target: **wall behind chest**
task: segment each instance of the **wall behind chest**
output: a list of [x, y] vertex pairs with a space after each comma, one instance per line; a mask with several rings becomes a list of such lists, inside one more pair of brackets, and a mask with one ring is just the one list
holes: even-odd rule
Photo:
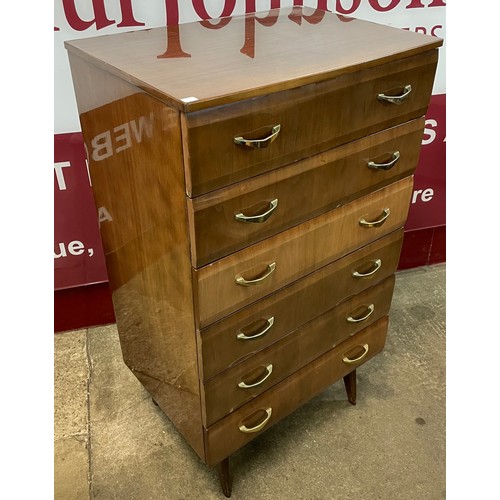
[[[445, 2], [440, 0], [254, 0], [155, 0], [146, 3], [132, 0], [55, 0], [54, 40], [55, 94], [54, 176], [55, 218], [54, 228], [55, 308], [55, 330], [60, 331], [112, 322], [114, 318], [107, 288], [107, 277], [98, 226], [112, 222], [114, 214], [105, 207], [95, 209], [86, 160], [86, 152], [83, 144], [67, 55], [63, 43], [67, 40], [168, 25], [171, 29], [163, 50], [156, 57], [189, 57], [189, 42], [183, 40], [177, 25], [200, 20], [204, 29], [223, 30], [230, 21], [213, 21], [214, 18], [258, 12], [245, 27], [248, 33], [242, 33], [240, 44], [235, 49], [244, 57], [251, 57], [258, 48], [258, 30], [268, 28], [270, 24], [266, 17], [269, 8], [287, 7], [289, 21], [298, 25], [321, 22], [323, 9], [344, 15], [347, 23], [350, 16], [445, 38]], [[400, 267], [413, 267], [444, 260], [445, 196], [445, 47], [442, 46], [432, 98], [427, 116], [420, 162], [415, 175], [415, 186], [408, 220]], [[318, 9], [316, 15], [304, 17], [294, 12], [293, 5], [303, 5]], [[119, 133], [110, 132], [108, 148], [120, 148], [124, 145]]]

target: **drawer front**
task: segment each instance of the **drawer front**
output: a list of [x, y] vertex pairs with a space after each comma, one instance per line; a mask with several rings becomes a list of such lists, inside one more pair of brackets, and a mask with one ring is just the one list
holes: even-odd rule
[[[382, 351], [386, 339], [388, 320], [384, 317], [320, 357], [272, 388], [207, 429], [205, 438], [207, 463], [211, 466], [215, 465], [315, 396], [324, 390], [330, 385], [349, 373]], [[359, 358], [366, 353], [358, 362], [347, 363], [346, 361]], [[255, 432], [247, 432], [254, 428]]]
[[[206, 193], [326, 150], [424, 115], [427, 109], [432, 89], [437, 61], [437, 50], [428, 52], [322, 82], [228, 105], [183, 115], [183, 137], [187, 194], [192, 197]], [[406, 95], [404, 102], [396, 104], [378, 99], [379, 94], [388, 95]], [[248, 140], [246, 145], [235, 144], [239, 137]], [[404, 88], [411, 84], [411, 92], [407, 93]]]
[[324, 313], [344, 299], [356, 294], [383, 280], [395, 272], [398, 264], [404, 229], [400, 229], [328, 265], [269, 296], [202, 330], [200, 340], [202, 354], [200, 366], [203, 371], [202, 377], [205, 381], [216, 375], [225, 369], [262, 350], [294, 330]]
[[204, 423], [208, 426], [254, 398], [338, 344], [389, 313], [394, 285], [394, 274], [381, 283], [345, 301], [326, 313], [308, 323], [275, 344], [216, 376], [204, 384], [205, 404]]
[[259, 299], [341, 257], [403, 226], [407, 216], [413, 183], [413, 177], [406, 178], [288, 230], [197, 270], [193, 270], [197, 291], [195, 295], [197, 301], [198, 327], [202, 328], [238, 309]]
[[413, 173], [418, 162], [425, 119], [421, 118], [314, 156], [224, 189], [187, 201], [194, 226], [194, 240], [192, 260], [194, 267], [202, 266], [268, 237]]

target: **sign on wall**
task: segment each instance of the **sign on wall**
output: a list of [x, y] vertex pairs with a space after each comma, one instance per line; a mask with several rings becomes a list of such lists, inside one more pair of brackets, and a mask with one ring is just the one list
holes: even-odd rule
[[[55, 158], [54, 163], [55, 229], [54, 253], [56, 289], [60, 289], [107, 281], [103, 254], [99, 234], [99, 226], [113, 219], [104, 206], [95, 208], [80, 127], [67, 55], [63, 41], [72, 39], [198, 21], [207, 29], [224, 29], [225, 22], [213, 22], [212, 19], [254, 12], [262, 12], [262, 19], [270, 8], [288, 8], [292, 14], [293, 5], [303, 5], [406, 29], [434, 36], [445, 37], [445, 2], [441, 0], [172, 0], [151, 0], [147, 2], [136, 0], [56, 0], [54, 33], [55, 39]], [[406, 230], [445, 225], [445, 50], [444, 45], [440, 50], [440, 57], [430, 106], [427, 115], [421, 156], [415, 177], [415, 186]]]

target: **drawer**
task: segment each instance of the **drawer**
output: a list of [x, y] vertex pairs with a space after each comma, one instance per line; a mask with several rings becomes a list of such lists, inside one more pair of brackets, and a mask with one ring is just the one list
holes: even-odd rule
[[356, 294], [388, 277], [395, 272], [398, 264], [404, 229], [400, 229], [330, 264], [259, 301], [202, 330], [199, 339], [202, 355], [199, 365], [202, 372], [202, 379], [207, 380], [225, 369], [262, 350], [299, 327], [325, 312], [346, 298]]
[[[360, 71], [341, 75], [336, 78], [235, 103], [182, 115], [183, 142], [187, 193], [191, 198], [276, 168], [424, 115], [427, 109], [432, 90], [437, 60], [437, 49]], [[379, 95], [407, 96], [398, 104], [380, 100]], [[242, 137], [247, 145], [236, 144]], [[404, 90], [409, 84], [412, 88], [410, 93]]]
[[420, 118], [384, 131], [327, 151], [309, 158], [217, 191], [188, 201], [188, 208], [194, 232], [191, 248], [193, 267], [199, 267], [302, 222], [413, 173], [418, 163], [424, 123], [424, 119]]
[[370, 324], [388, 314], [392, 298], [395, 279], [393, 275], [380, 283], [343, 302], [321, 316], [306, 324], [280, 341], [211, 379], [204, 384], [205, 406], [204, 423], [208, 426], [265, 391], [344, 340], [358, 332]]
[[[388, 318], [384, 317], [304, 367], [297, 372], [205, 430], [206, 456], [208, 465], [215, 465], [306, 402], [383, 350], [387, 332]], [[360, 357], [367, 352], [359, 361], [353, 363], [346, 362]]]
[[195, 296], [198, 318], [198, 327], [202, 328], [240, 308], [257, 300], [341, 257], [403, 226], [407, 216], [413, 183], [413, 176], [406, 178], [324, 214], [197, 270], [193, 270], [194, 280], [197, 292]]

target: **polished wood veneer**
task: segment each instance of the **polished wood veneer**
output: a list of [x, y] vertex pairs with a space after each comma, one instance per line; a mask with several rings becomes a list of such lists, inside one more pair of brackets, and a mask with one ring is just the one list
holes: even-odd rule
[[[193, 266], [199, 267], [334, 208], [413, 173], [418, 163], [424, 123], [423, 118], [414, 120], [317, 155], [207, 195], [188, 200], [188, 207], [194, 228], [192, 251]], [[269, 218], [261, 223], [243, 223], [235, 219], [235, 214], [242, 212], [247, 215], [264, 212], [275, 198], [279, 205]], [[395, 153], [400, 153], [399, 159], [387, 170], [370, 167], [368, 163], [386, 164], [392, 162]]]
[[[200, 328], [206, 326], [235, 310], [260, 298], [278, 289], [361, 246], [369, 243], [403, 226], [407, 217], [414, 178], [410, 176], [368, 195], [268, 239], [197, 270], [193, 270], [196, 287], [197, 306]], [[270, 263], [276, 263], [275, 271], [260, 284], [253, 286], [240, 286], [235, 283], [235, 277], [241, 275], [250, 280], [265, 274]], [[386, 207], [392, 211], [389, 216], [380, 227], [362, 227], [359, 223], [360, 219], [378, 220]]]
[[433, 83], [441, 39], [297, 6], [263, 13], [70, 41], [66, 41], [97, 210], [101, 216], [100, 229], [124, 361], [202, 460], [217, 469], [224, 495], [231, 496], [230, 455], [337, 380], [343, 378], [349, 402], [356, 404], [356, 370], [384, 348], [398, 258], [411, 196], [426, 112]]
[[[382, 282], [347, 300], [303, 326], [277, 343], [257, 353], [213, 378], [204, 384], [205, 416], [204, 422], [208, 426], [268, 389], [342, 341], [360, 331], [367, 326], [388, 314], [394, 286], [394, 275]], [[242, 382], [248, 385], [259, 384], [249, 388], [241, 388], [238, 384]]]
[[[359, 72], [346, 74], [331, 80], [217, 108], [183, 115], [183, 138], [187, 170], [186, 187], [189, 196], [196, 196], [359, 138], [420, 116], [426, 112], [432, 89], [437, 62], [437, 51], [426, 53]], [[266, 148], [252, 149], [234, 144], [233, 137], [266, 137], [274, 125], [281, 125], [281, 129], [276, 139]], [[412, 91], [401, 105], [390, 104], [376, 99], [379, 93], [399, 93], [404, 86], [412, 85]], [[315, 117], [312, 123], [304, 117]], [[346, 107], [345, 102], [353, 103]]]
[[[386, 338], [388, 325], [388, 318], [384, 317], [358, 334], [342, 343], [305, 367], [253, 400], [210, 427], [206, 431], [207, 455], [207, 464], [214, 465], [257, 436], [261, 431], [254, 434], [244, 434], [238, 428], [243, 424], [252, 427], [263, 421], [266, 415], [265, 410], [271, 407], [272, 411], [270, 418], [262, 431], [267, 429], [292, 412], [302, 404], [321, 392], [334, 382], [340, 379], [383, 350]], [[347, 356], [356, 359], [363, 351], [361, 347], [368, 344], [368, 351], [366, 355], [359, 363], [347, 364], [342, 359]]]
[[[403, 237], [403, 230], [400, 229], [316, 271], [271, 295], [248, 306], [201, 330], [199, 342], [202, 352], [202, 373], [205, 381], [223, 370], [250, 356], [272, 344], [287, 334], [320, 315], [343, 300], [358, 293], [390, 276], [396, 271]], [[252, 337], [267, 328], [269, 318], [273, 318], [273, 325], [265, 334], [247, 341], [236, 339], [241, 331]], [[362, 273], [373, 272], [378, 261], [380, 266], [375, 273], [365, 277], [354, 277], [353, 273], [358, 272]]]
[[[211, 107], [331, 79], [349, 73], [425, 52], [442, 45], [442, 39], [418, 34], [305, 7], [292, 9], [272, 9], [267, 16], [250, 14], [217, 20], [221, 29], [207, 29], [207, 23], [195, 23], [116, 34], [112, 36], [79, 39], [66, 43], [70, 50], [109, 72], [157, 97], [175, 108], [188, 112]], [[257, 17], [267, 17], [266, 25], [257, 21]], [[185, 101], [189, 96], [197, 99]]]

